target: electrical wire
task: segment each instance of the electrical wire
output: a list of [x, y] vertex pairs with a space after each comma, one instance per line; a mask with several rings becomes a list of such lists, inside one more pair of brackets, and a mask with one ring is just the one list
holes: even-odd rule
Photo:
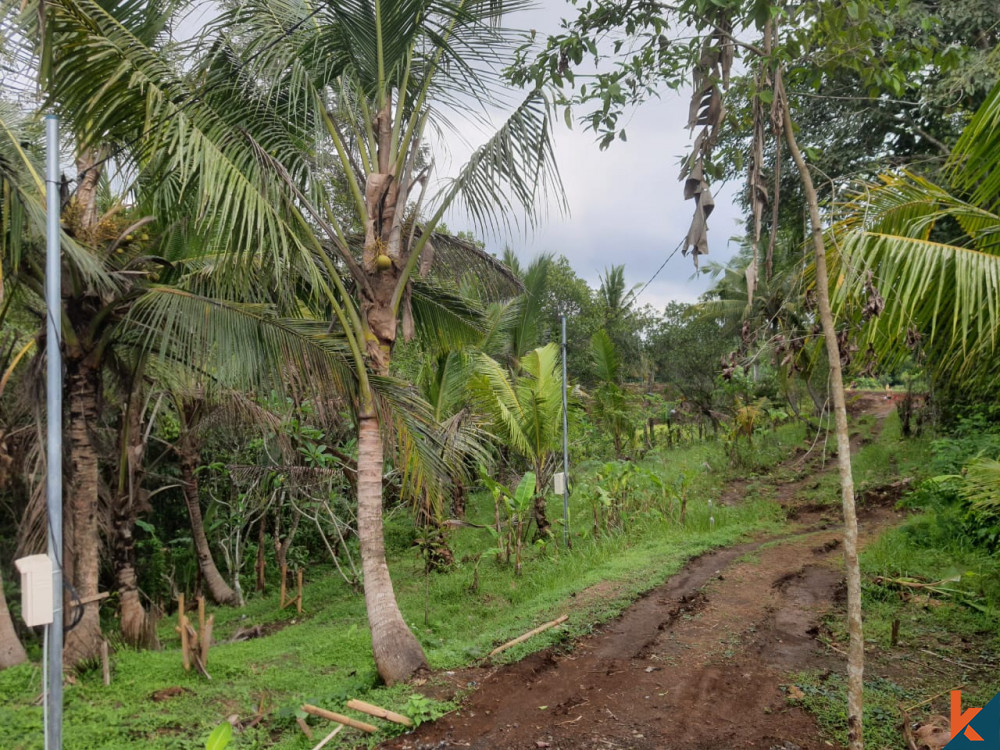
[[665, 267], [686, 242], [682, 240], [656, 271], [645, 283], [642, 287], [633, 297], [633, 299], [637, 299], [646, 289]]

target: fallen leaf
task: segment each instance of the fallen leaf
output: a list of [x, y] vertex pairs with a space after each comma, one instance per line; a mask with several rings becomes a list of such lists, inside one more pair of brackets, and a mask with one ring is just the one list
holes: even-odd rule
[[802, 700], [806, 697], [803, 691], [795, 685], [789, 685], [788, 690], [788, 694], [791, 699], [798, 700]]

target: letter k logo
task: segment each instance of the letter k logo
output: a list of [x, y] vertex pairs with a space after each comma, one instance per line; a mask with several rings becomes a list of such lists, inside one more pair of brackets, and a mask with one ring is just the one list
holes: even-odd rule
[[983, 738], [971, 727], [967, 725], [983, 709], [979, 708], [969, 708], [963, 713], [961, 709], [961, 690], [953, 690], [951, 693], [951, 714], [950, 719], [951, 739], [954, 739], [959, 733], [964, 731], [965, 736], [969, 741], [984, 742]]

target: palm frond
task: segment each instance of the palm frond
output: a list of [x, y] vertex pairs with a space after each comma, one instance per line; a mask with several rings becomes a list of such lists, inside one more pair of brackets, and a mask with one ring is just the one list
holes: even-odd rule
[[540, 91], [531, 92], [491, 139], [478, 148], [441, 197], [437, 206], [438, 214], [453, 204], [462, 208], [480, 230], [497, 233], [510, 229], [512, 217], [523, 215], [529, 226], [533, 226], [548, 209], [548, 203], [551, 199], [559, 210], [564, 210], [566, 205], [561, 180], [556, 167], [551, 135], [551, 122], [548, 102]]

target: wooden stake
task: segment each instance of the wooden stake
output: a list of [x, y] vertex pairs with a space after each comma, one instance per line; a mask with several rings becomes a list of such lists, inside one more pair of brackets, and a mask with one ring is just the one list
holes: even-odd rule
[[373, 716], [391, 721], [408, 727], [413, 725], [412, 720], [407, 717], [375, 705], [355, 699], [347, 701], [347, 707]]
[[301, 615], [302, 611], [303, 585], [303, 572], [301, 568], [297, 572], [297, 613]]
[[906, 714], [913, 710], [931, 702], [938, 698], [948, 694], [953, 691], [961, 690], [966, 686], [962, 684], [948, 690], [943, 691], [928, 698], [918, 703], [912, 705], [906, 708], [902, 709]]
[[377, 727], [328, 710], [317, 707], [310, 704], [303, 704], [302, 709], [308, 713], [337, 722], [341, 724], [355, 728], [368, 733], [374, 733], [378, 731]]
[[344, 725], [339, 725], [328, 735], [319, 743], [312, 750], [319, 750], [332, 740], [339, 732], [343, 730]]
[[178, 595], [178, 629], [181, 639], [182, 660], [185, 671], [190, 671], [191, 665], [189, 652], [188, 625], [185, 613], [185, 598], [183, 593]]
[[197, 599], [199, 629], [199, 633], [203, 633], [205, 629], [205, 600], [203, 596], [198, 596]]
[[563, 623], [568, 619], [568, 615], [564, 615], [552, 621], [546, 623], [496, 648], [488, 654], [490, 658], [513, 646], [517, 645], [546, 630]]
[[279, 609], [284, 609], [286, 602], [286, 587], [287, 569], [287, 565], [281, 565], [281, 572], [280, 595], [280, 602]]
[[201, 662], [203, 667], [207, 668], [207, 659], [211, 642], [211, 638], [214, 622], [214, 613], [212, 613], [205, 624], [200, 635]]
[[891, 647], [896, 647], [898, 644], [900, 624], [900, 619], [894, 619], [891, 626]]
[[108, 648], [108, 641], [102, 639], [100, 649], [100, 654], [102, 669], [103, 684], [108, 687], [111, 681], [110, 674], [110, 668]]
[[296, 721], [300, 728], [306, 736], [309, 741], [313, 740], [313, 735], [312, 731], [307, 724], [304, 719], [300, 717], [296, 717]]

